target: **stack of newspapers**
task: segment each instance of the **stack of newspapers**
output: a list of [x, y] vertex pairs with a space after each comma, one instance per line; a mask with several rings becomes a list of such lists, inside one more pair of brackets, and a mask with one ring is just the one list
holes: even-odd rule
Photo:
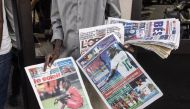
[[[62, 58], [57, 60], [53, 63], [51, 67], [48, 67], [46, 71], [43, 71], [44, 63], [25, 67], [26, 72], [36, 96], [40, 107], [40, 109], [142, 109], [149, 105], [164, 95], [159, 88], [149, 76], [147, 73], [136, 60], [129, 52], [123, 50], [120, 46], [121, 41], [117, 35], [113, 33], [107, 35], [95, 43], [85, 52], [83, 52], [83, 55], [76, 60], [77, 65], [72, 57]], [[98, 94], [98, 96], [92, 92], [86, 90], [84, 83], [81, 76], [78, 67], [79, 66], [83, 73], [87, 78], [90, 83]], [[94, 98], [100, 98], [100, 99], [95, 99], [95, 102], [93, 102]], [[99, 101], [101, 99], [104, 103], [104, 104]]]
[[168, 19], [149, 20], [141, 21], [135, 21], [122, 19], [116, 18], [109, 18], [107, 23], [110, 24], [115, 24], [120, 23], [124, 25], [125, 36], [124, 37], [124, 44], [131, 44], [137, 46], [139, 46], [152, 51], [159, 55], [160, 57], [164, 59], [168, 57], [170, 54], [172, 50], [174, 50], [178, 49], [180, 40], [180, 24], [179, 20], [174, 18]]
[[[165, 19], [142, 21], [136, 21], [113, 18], [109, 18], [107, 24], [94, 27], [80, 29], [79, 32], [80, 52], [81, 56], [75, 61], [72, 57], [68, 57], [56, 60], [45, 72], [43, 69], [45, 63], [25, 67], [26, 72], [36, 96], [41, 109], [56, 109], [60, 108], [79, 109], [97, 109], [103, 107], [99, 102], [91, 102], [96, 97], [100, 97], [108, 109], [142, 109], [149, 105], [161, 97], [163, 93], [137, 61], [123, 46], [129, 44], [142, 47], [154, 52], [164, 59], [168, 57], [172, 50], [178, 49], [180, 40], [180, 22], [176, 19]], [[99, 96], [91, 94], [93, 92], [87, 92], [86, 88], [78, 68], [79, 67]], [[98, 106], [98, 108], [94, 107]]]

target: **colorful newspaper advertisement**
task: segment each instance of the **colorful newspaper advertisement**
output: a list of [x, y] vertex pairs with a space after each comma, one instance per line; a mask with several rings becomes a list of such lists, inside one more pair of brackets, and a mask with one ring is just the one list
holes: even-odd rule
[[96, 90], [105, 103], [109, 109], [140, 109], [144, 108], [159, 98], [163, 95], [161, 91], [144, 70], [134, 58], [130, 53], [126, 52], [121, 48], [119, 43], [119, 39], [115, 34], [111, 34], [111, 35], [105, 37], [98, 42], [89, 50], [77, 60], [77, 63], [82, 70], [85, 75]]
[[51, 67], [52, 68], [48, 68], [44, 73], [43, 68], [44, 64], [30, 65], [32, 66], [25, 67], [26, 72], [31, 84], [34, 91], [40, 107], [42, 109], [92, 109], [90, 101], [85, 88], [80, 74], [77, 66], [73, 59], [74, 58], [69, 57], [68, 58], [64, 58], [56, 60]]
[[113, 32], [119, 37], [122, 44], [124, 43], [124, 26], [121, 24], [107, 24], [109, 25], [104, 25], [93, 27], [81, 29], [79, 31], [80, 48], [80, 53], [83, 54], [92, 46], [98, 41], [102, 38], [109, 34]]

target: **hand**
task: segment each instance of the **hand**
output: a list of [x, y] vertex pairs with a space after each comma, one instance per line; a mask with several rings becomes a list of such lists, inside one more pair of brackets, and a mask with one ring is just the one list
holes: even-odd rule
[[39, 1], [40, 0], [32, 0], [31, 3], [32, 11], [36, 5]]
[[60, 50], [56, 49], [57, 50], [53, 50], [53, 52], [47, 55], [45, 59], [44, 70], [45, 72], [47, 68], [47, 66], [50, 67], [51, 67], [51, 66], [56, 59], [58, 59], [58, 58], [60, 54]]
[[125, 44], [124, 46], [126, 49], [128, 51], [133, 53], [135, 51], [133, 47], [129, 44]]
[[56, 59], [58, 59], [58, 58], [60, 55], [60, 50], [62, 45], [62, 41], [60, 40], [56, 40], [55, 42], [55, 46], [52, 53], [48, 54], [46, 57], [44, 67], [44, 71], [46, 71], [48, 65], [50, 68], [51, 66]]
[[122, 45], [124, 44], [119, 43], [119, 45], [124, 51], [128, 51], [133, 53], [134, 51], [133, 47], [129, 44]]

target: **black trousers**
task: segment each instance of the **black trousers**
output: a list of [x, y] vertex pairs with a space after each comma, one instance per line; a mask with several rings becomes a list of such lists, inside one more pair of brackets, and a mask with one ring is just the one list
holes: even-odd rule
[[12, 50], [13, 54], [12, 61], [13, 69], [13, 73], [11, 79], [11, 91], [12, 89], [11, 95], [14, 96], [18, 96], [20, 93], [21, 88], [20, 90], [21, 86], [21, 79], [20, 68], [18, 60], [18, 52], [14, 47]]

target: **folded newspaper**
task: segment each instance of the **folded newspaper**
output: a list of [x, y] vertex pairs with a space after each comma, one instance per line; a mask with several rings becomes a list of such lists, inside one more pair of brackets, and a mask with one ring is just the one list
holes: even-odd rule
[[88, 109], [92, 109], [90, 101], [85, 88], [80, 74], [77, 66], [73, 59], [73, 58], [68, 57], [70, 58], [65, 58], [56, 60], [52, 66], [52, 67], [47, 69], [44, 73], [43, 68], [44, 64], [30, 65], [32, 66], [25, 67], [26, 72], [31, 84], [37, 98], [39, 105], [41, 109]]
[[149, 20], [139, 21], [128, 20], [116, 18], [110, 18], [112, 17], [108, 18], [108, 24], [115, 24], [120, 23], [124, 25], [125, 36], [124, 41], [126, 45], [126, 43], [131, 44], [137, 46], [139, 46], [149, 50], [153, 51], [157, 54], [162, 58], [164, 59], [168, 57], [172, 50], [177, 49], [178, 49], [180, 40], [180, 24], [179, 20], [174, 18], [168, 19]]
[[109, 25], [104, 25], [93, 27], [81, 29], [79, 31], [80, 48], [80, 53], [82, 54], [84, 53], [92, 46], [98, 41], [109, 34], [114, 32], [120, 39], [121, 43], [124, 44], [124, 26], [121, 24], [107, 24]]
[[163, 95], [161, 91], [135, 59], [130, 53], [126, 52], [121, 48], [119, 43], [120, 43], [119, 39], [114, 33], [103, 38], [99, 41], [93, 46], [77, 60], [77, 63], [82, 70], [85, 75], [103, 100], [109, 109], [140, 109], [144, 108], [159, 98]]

